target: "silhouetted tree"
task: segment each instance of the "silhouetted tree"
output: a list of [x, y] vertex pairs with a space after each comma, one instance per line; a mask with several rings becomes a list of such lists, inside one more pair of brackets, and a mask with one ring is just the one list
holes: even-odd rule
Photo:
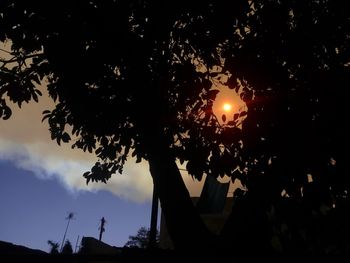
[[[150, 234], [150, 229], [147, 229], [146, 227], [142, 227], [136, 232], [138, 233], [134, 236], [129, 236], [129, 239], [125, 244], [126, 247], [133, 247], [144, 248], [148, 248], [150, 244], [149, 245], [150, 238], [149, 240]], [[159, 233], [157, 230], [156, 237], [155, 245], [156, 247], [159, 243]]]
[[[349, 1], [242, 1], [106, 1], [38, 1], [18, 1], [5, 0], [0, 3], [0, 41], [12, 40], [12, 49], [0, 64], [1, 88], [0, 114], [4, 120], [10, 117], [11, 111], [4, 98], [9, 99], [20, 106], [23, 102], [36, 101], [41, 93], [36, 86], [45, 79], [50, 96], [57, 104], [54, 111], [44, 111], [44, 119], [49, 121], [51, 137], [59, 143], [75, 139], [73, 146], [95, 153], [101, 159], [90, 171], [84, 174], [87, 181], [107, 181], [114, 172], [121, 172], [126, 159], [131, 155], [139, 162], [143, 159], [148, 161], [154, 184], [157, 190], [170, 235], [176, 247], [187, 248], [211, 244], [211, 236], [193, 206], [174, 160], [186, 161], [189, 174], [200, 180], [204, 173], [216, 177], [226, 175], [239, 180], [249, 191], [236, 201], [241, 204], [240, 210], [250, 215], [248, 221], [236, 218], [240, 224], [253, 226], [248, 237], [258, 247], [260, 241], [269, 246], [270, 240], [277, 237], [263, 227], [280, 217], [273, 210], [286, 200], [305, 203], [309, 212], [324, 206], [328, 208], [343, 206], [350, 190], [346, 169], [347, 151], [349, 147], [349, 129], [345, 123], [347, 115], [347, 100], [343, 90], [350, 85], [349, 18]], [[226, 84], [246, 102], [247, 110], [228, 117], [222, 116], [222, 125], [213, 113], [212, 106], [218, 92], [213, 83]], [[244, 227], [233, 228], [228, 224], [227, 228], [244, 238]], [[253, 220], [259, 218], [260, 225]], [[264, 228], [266, 233], [258, 232]]]
[[[52, 137], [59, 143], [70, 141], [72, 135], [77, 139], [73, 146], [95, 153], [101, 159], [90, 171], [84, 174], [87, 180], [106, 182], [114, 172], [121, 172], [127, 156], [133, 156], [139, 163], [143, 158], [149, 162], [152, 176], [158, 194], [169, 231], [176, 246], [183, 247], [209, 245], [210, 234], [194, 208], [175, 162], [176, 157], [182, 162], [191, 159], [187, 166], [189, 173], [199, 179], [205, 171], [210, 172], [209, 156], [219, 156], [219, 146], [224, 136], [211, 109], [218, 90], [211, 90], [212, 84], [211, 79], [218, 75], [210, 70], [215, 65], [221, 63], [219, 46], [231, 34], [232, 24], [240, 14], [239, 5], [248, 12], [249, 4], [238, 0], [236, 11], [228, 11], [233, 5], [227, 2], [224, 6], [214, 5], [211, 1], [196, 3], [181, 1], [166, 2], [158, 1], [138, 1], [118, 2], [110, 0], [99, 3], [94, 1], [82, 2], [56, 1], [50, 4], [39, 0], [21, 4], [10, 1], [1, 1], [1, 40], [11, 39], [12, 50], [8, 60], [4, 59], [1, 67], [2, 87], [1, 94], [19, 105], [30, 100], [37, 100], [41, 93], [36, 86], [45, 78], [50, 97], [57, 102], [56, 110], [44, 112], [44, 119], [48, 120]], [[7, 119], [12, 112], [3, 99], [1, 105], [3, 118]], [[229, 133], [237, 134], [240, 130], [231, 127]], [[230, 148], [239, 150], [235, 141]], [[223, 12], [218, 20], [217, 12]], [[218, 139], [212, 139], [216, 132]], [[230, 30], [222, 30], [221, 25]], [[68, 126], [74, 127], [70, 132]], [[67, 62], [73, 58], [73, 63]]]
[[48, 253], [53, 254], [59, 254], [59, 243], [52, 241], [53, 240], [48, 240], [47, 242], [50, 247], [50, 252]]
[[73, 249], [70, 241], [68, 240], [67, 240], [64, 245], [61, 252], [63, 254], [73, 254]]

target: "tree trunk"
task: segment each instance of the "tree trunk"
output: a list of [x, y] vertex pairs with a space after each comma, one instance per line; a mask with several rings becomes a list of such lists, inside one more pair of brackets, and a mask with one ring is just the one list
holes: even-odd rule
[[153, 188], [152, 205], [151, 214], [151, 218], [149, 238], [149, 247], [151, 248], [155, 248], [157, 245], [157, 228], [158, 210], [158, 206], [159, 200], [157, 192], [154, 186]]
[[147, 151], [151, 174], [153, 178], [154, 186], [158, 193], [161, 206], [171, 240], [176, 248], [183, 249], [191, 249], [208, 247], [212, 245], [213, 236], [209, 231], [200, 217], [193, 204], [188, 191], [184, 183], [174, 158], [170, 153], [169, 148], [165, 141], [163, 132], [155, 132], [152, 126], [152, 133], [145, 134], [147, 138]]

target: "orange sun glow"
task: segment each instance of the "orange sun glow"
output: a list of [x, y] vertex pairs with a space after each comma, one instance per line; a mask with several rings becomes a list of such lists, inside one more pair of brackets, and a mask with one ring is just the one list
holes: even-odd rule
[[223, 106], [223, 110], [227, 112], [231, 111], [232, 109], [232, 105], [229, 103], [224, 103]]

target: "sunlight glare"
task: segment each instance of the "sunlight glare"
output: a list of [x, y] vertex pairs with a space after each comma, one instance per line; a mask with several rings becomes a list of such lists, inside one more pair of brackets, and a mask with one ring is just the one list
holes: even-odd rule
[[232, 109], [232, 105], [228, 103], [225, 103], [223, 106], [223, 110], [227, 112], [231, 111]]

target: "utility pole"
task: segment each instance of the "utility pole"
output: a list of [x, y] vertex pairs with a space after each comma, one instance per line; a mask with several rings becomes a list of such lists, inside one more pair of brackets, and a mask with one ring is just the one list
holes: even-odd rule
[[74, 219], [74, 213], [72, 212], [70, 212], [67, 217], [66, 220], [68, 220], [68, 221], [65, 232], [63, 238], [61, 245], [60, 252], [62, 252], [63, 247], [67, 232], [70, 222], [70, 220]]
[[78, 252], [77, 251], [79, 238], [79, 234], [76, 241], [76, 243], [74, 253]]
[[102, 239], [102, 235], [104, 231], [105, 233], [105, 229], [104, 226], [106, 222], [106, 219], [105, 221], [104, 217], [101, 218], [101, 223], [99, 229], [100, 230], [99, 237], [99, 241], [103, 240]]

